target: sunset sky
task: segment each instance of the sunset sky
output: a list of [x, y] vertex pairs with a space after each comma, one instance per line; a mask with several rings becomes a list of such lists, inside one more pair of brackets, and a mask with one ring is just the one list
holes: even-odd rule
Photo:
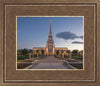
[[55, 45], [55, 47], [66, 47], [71, 50], [75, 49], [82, 50], [83, 50], [83, 17], [17, 17], [17, 49], [24, 49], [22, 48], [32, 49], [34, 47], [46, 47], [46, 41], [47, 43], [50, 27], [50, 19], [51, 21], [51, 27], [53, 38]]

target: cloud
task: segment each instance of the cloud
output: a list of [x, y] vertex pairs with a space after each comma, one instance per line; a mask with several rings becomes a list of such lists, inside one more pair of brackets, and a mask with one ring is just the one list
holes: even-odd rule
[[75, 41], [73, 41], [72, 44], [83, 44], [83, 42]]
[[59, 32], [61, 33], [57, 33], [56, 36], [57, 38], [61, 38], [67, 40], [71, 39], [72, 40], [77, 39], [75, 38], [79, 38], [83, 39], [83, 36], [78, 36], [74, 33], [70, 32]]

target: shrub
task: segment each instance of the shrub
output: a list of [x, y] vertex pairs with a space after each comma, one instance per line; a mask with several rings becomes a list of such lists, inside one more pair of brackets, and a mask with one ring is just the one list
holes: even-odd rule
[[83, 69], [83, 64], [69, 64], [79, 69]]

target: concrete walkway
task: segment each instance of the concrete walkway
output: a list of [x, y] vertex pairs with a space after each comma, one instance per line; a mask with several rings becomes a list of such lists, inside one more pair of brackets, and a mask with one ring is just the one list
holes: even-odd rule
[[67, 67], [68, 66], [63, 65], [63, 60], [58, 60], [60, 59], [53, 57], [55, 56], [48, 56], [47, 58], [40, 60], [38, 60], [38, 65], [32, 67], [31, 69], [71, 69]]

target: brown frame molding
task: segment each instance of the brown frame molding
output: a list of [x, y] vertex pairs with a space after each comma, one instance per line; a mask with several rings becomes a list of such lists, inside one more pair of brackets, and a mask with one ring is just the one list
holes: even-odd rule
[[[7, 86], [17, 85], [19, 86], [22, 85], [20, 86], [26, 85], [26, 86], [30, 85], [43, 86], [41, 85], [45, 86], [43, 85], [52, 86], [50, 85], [57, 86], [55, 85], [60, 86], [60, 85], [65, 86], [79, 86], [77, 85], [81, 86], [79, 85], [84, 86], [99, 86], [100, 84], [100, 62], [99, 64], [100, 58], [100, 53], [99, 55], [100, 48], [99, 43], [100, 45], [100, 33], [99, 35], [100, 28], [99, 30], [100, 24], [100, 19], [99, 21], [100, 15], [100, 0], [91, 0], [93, 1], [89, 0], [88, 1], [86, 0], [76, 0], [78, 1], [72, 0], [58, 0], [58, 3], [57, 1], [49, 0], [38, 0], [40, 1], [32, 0], [9, 0], [5, 1], [7, 0], [2, 0], [0, 4], [0, 13], [1, 11], [0, 16], [0, 41], [1, 39], [0, 46], [0, 70], [1, 68], [0, 73], [0, 85], [2, 86], [6, 85], [4, 86], [8, 85]], [[5, 51], [5, 45], [4, 47], [5, 42], [4, 37], [5, 39], [5, 28], [4, 30], [5, 26], [4, 24], [5, 22], [5, 12], [4, 8], [5, 10], [5, 5], [23, 5], [21, 4], [28, 5], [26, 4], [33, 5], [43, 5], [41, 4], [48, 5], [71, 5], [73, 4], [84, 5], [82, 4], [87, 5], [94, 5], [95, 3], [96, 8], [95, 13], [96, 11], [95, 19], [96, 17], [95, 24], [95, 30], [94, 35], [95, 33], [95, 57], [98, 57], [96, 58], [95, 59], [95, 80], [93, 81], [89, 80], [91, 81], [66, 81], [67, 80], [63, 81], [65, 80], [61, 81], [55, 81], [57, 80], [53, 81], [52, 80], [50, 81], [51, 80], [43, 81], [41, 83], [41, 79], [40, 81], [35, 80], [35, 81], [29, 82], [26, 80], [23, 81], [21, 82], [12, 81], [12, 82], [7, 81], [6, 83], [4, 76], [5, 76], [4, 72], [5, 68], [4, 70], [5, 61], [4, 63], [5, 57], [4, 59], [5, 55], [3, 51]]]

